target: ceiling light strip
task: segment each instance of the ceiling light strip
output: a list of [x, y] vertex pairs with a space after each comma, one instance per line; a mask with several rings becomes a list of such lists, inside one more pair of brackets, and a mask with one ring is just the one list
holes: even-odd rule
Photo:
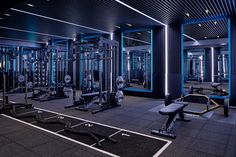
[[196, 39], [192, 38], [192, 37], [185, 34], [182, 35], [194, 41], [198, 41]]
[[126, 7], [127, 7], [136, 12], [154, 21], [164, 26], [165, 26], [167, 25], [151, 17], [146, 14], [145, 14], [142, 12], [138, 10], [123, 2], [119, 0], [114, 0], [119, 3], [120, 3], [120, 4], [125, 6]]
[[149, 42], [137, 39], [131, 37], [123, 36], [126, 40], [127, 39], [131, 40], [136, 41], [147, 44], [152, 44], [150, 43]]
[[89, 27], [82, 25], [77, 24], [70, 22], [54, 18], [42, 15], [29, 12], [13, 8], [10, 9], [17, 12], [19, 12], [24, 13], [30, 15], [43, 18], [46, 19], [59, 22], [61, 23], [68, 24], [74, 26], [83, 28], [98, 32], [104, 33], [106, 34], [110, 34], [110, 32], [108, 32], [101, 30], [90, 27]]
[[58, 38], [69, 39], [73, 40], [73, 38], [61, 36], [49, 34], [37, 32], [25, 30], [14, 28], [0, 26], [0, 29], [5, 29], [21, 32], [30, 33], [40, 35], [54, 37]]

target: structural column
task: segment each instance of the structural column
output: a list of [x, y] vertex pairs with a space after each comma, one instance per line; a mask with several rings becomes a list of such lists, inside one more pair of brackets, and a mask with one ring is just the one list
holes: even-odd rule
[[168, 26], [168, 67], [168, 93], [170, 93], [174, 99], [175, 98], [180, 97], [181, 95], [182, 77], [181, 72], [181, 60], [182, 62], [181, 55], [181, 24], [177, 23], [178, 24], [172, 24]]
[[205, 51], [205, 73], [204, 82], [212, 82], [212, 55], [211, 48], [206, 48]]
[[153, 29], [153, 89], [154, 97], [160, 98], [164, 98], [165, 94], [165, 27], [161, 26], [163, 27], [157, 27]]

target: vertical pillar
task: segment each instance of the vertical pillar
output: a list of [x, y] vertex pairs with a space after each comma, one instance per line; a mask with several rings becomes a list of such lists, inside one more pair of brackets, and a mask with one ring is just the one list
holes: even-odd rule
[[164, 98], [165, 94], [165, 27], [157, 27], [153, 29], [153, 92], [155, 97], [160, 98]]
[[182, 62], [181, 55], [181, 24], [177, 23], [176, 24], [172, 24], [168, 26], [168, 67], [169, 67], [168, 71], [168, 93], [170, 93], [174, 99], [175, 98], [180, 97], [181, 93], [182, 80], [181, 69], [181, 60]]
[[211, 53], [212, 55], [211, 50], [211, 48], [206, 48], [205, 51], [205, 73], [204, 82], [211, 82], [212, 80], [212, 57]]

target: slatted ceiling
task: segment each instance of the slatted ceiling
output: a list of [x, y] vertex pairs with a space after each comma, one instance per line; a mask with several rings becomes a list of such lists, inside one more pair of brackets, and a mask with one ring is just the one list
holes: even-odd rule
[[199, 23], [186, 25], [184, 27], [184, 34], [188, 35], [197, 40], [202, 40], [206, 39], [203, 37], [207, 37], [207, 39], [217, 39], [217, 36], [220, 36], [220, 38], [227, 38], [228, 36], [228, 25], [227, 20], [216, 20], [217, 24], [213, 23], [216, 21], [204, 22], [206, 23], [201, 23], [201, 27], [197, 24]]
[[1, 3], [0, 8], [0, 13], [7, 10], [12, 7], [14, 7], [22, 3], [28, 1], [26, 0], [5, 0], [5, 1]]
[[[133, 25], [131, 28], [135, 28], [158, 25], [157, 23], [120, 4], [114, 0], [50, 0], [49, 2], [45, 0], [29, 0], [23, 4], [18, 5], [14, 8], [26, 11], [33, 13], [55, 18], [74, 23], [83, 25], [110, 32], [117, 30], [116, 25], [121, 26], [121, 29], [130, 28], [125, 24], [129, 23]], [[194, 19], [199, 19], [223, 15], [229, 16], [235, 14], [236, 14], [236, 9], [235, 0], [120, 0], [148, 15], [166, 24], [187, 22]], [[71, 37], [75, 33], [93, 33], [93, 32], [76, 27], [44, 19], [39, 17], [35, 17], [10, 10], [11, 14], [19, 14], [19, 16], [13, 16], [10, 18], [7, 17], [0, 21], [0, 26], [9, 26], [31, 31], [34, 30], [39, 32]], [[220, 31], [218, 33], [208, 26], [209, 31], [195, 30], [193, 28], [192, 32], [199, 31], [198, 33], [191, 33], [191, 29], [186, 30], [186, 35], [196, 35], [196, 38], [200, 38], [200, 36], [206, 36], [210, 38], [218, 34], [223, 37], [224, 35], [221, 30], [226, 30], [224, 34], [228, 34], [225, 25], [219, 24]], [[27, 6], [26, 3], [30, 3], [34, 5], [34, 7]], [[204, 11], [207, 9], [209, 10], [209, 15]], [[185, 14], [190, 13], [189, 17]], [[0, 29], [0, 32], [6, 30]], [[14, 22], [19, 21], [21, 22]]]
[[[163, 22], [168, 24], [177, 22], [181, 22], [184, 20], [188, 21], [188, 20], [204, 18], [221, 15], [225, 15], [228, 16], [236, 13], [235, 8], [235, 0], [124, 0], [124, 2], [133, 7]], [[208, 14], [204, 11], [207, 9], [209, 10], [209, 14]], [[189, 13], [191, 13], [189, 17], [184, 14]]]
[[61, 19], [67, 21], [84, 25], [90, 27], [95, 27], [98, 29], [104, 30], [109, 32], [114, 31], [116, 25], [120, 25], [128, 23], [138, 26], [153, 25], [157, 25], [157, 23], [149, 19], [118, 3], [112, 0], [55, 0], [51, 0], [49, 3], [44, 0], [40, 1], [36, 0], [30, 0], [29, 2], [36, 5], [32, 8], [25, 5], [23, 5], [16, 8], [19, 9], [51, 17]]
[[[136, 28], [150, 26], [148, 27], [159, 25], [153, 21], [118, 3], [112, 0], [51, 0], [48, 2], [45, 0], [29, 0], [26, 2], [34, 5], [34, 7], [30, 7], [26, 5], [26, 3], [19, 5], [13, 8], [33, 13], [46, 16], [73, 23], [90, 27], [104, 31], [108, 32], [112, 32], [116, 30], [116, 25], [123, 27], [121, 28], [127, 27], [126, 24], [131, 23]], [[72, 37], [73, 34], [79, 35], [81, 32], [85, 34], [98, 33], [90, 30], [79, 27], [69, 25], [30, 15], [11, 10], [6, 11], [12, 15], [11, 17], [7, 17], [0, 21], [0, 26], [8, 27], [44, 33], [51, 34], [68, 37]], [[0, 36], [2, 31], [8, 31], [6, 30], [0, 29]], [[18, 38], [22, 38], [24, 36], [18, 36]], [[32, 40], [27, 38], [23, 40]], [[15, 33], [18, 34], [20, 35], [22, 33]], [[12, 14], [18, 14], [15, 16]], [[24, 35], [25, 38], [28, 35]], [[1, 34], [6, 34], [5, 32]]]

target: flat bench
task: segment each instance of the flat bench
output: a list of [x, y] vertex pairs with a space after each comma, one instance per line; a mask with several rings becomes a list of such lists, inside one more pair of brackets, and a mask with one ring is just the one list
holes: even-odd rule
[[171, 133], [171, 130], [175, 121], [177, 117], [177, 114], [179, 114], [180, 120], [183, 121], [191, 121], [186, 119], [185, 119], [184, 115], [183, 110], [188, 104], [187, 102], [175, 102], [173, 103], [172, 103], [167, 106], [166, 106], [160, 110], [159, 111], [160, 114], [163, 115], [167, 115], [169, 116], [166, 122], [162, 127], [161, 129], [157, 130], [152, 130], [151, 133], [154, 134], [158, 135], [172, 138], [176, 138], [176, 136], [175, 135]]

